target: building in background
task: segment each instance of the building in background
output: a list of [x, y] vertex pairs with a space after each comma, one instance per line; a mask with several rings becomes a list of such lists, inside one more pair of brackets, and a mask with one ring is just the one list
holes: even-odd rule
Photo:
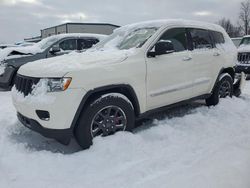
[[54, 35], [66, 33], [88, 33], [101, 34], [110, 35], [113, 31], [115, 29], [120, 27], [120, 26], [107, 23], [67, 23], [59, 25], [52, 27], [51, 27], [44, 29], [41, 30], [41, 36], [23, 39], [27, 42], [37, 42], [47, 37]]

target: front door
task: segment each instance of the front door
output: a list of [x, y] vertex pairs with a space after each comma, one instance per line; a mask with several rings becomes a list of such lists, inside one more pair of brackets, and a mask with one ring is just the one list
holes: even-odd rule
[[[174, 28], [168, 30], [160, 37], [159, 41], [164, 40], [172, 43], [174, 47], [174, 51], [175, 52], [154, 57], [147, 57], [146, 61], [147, 65], [147, 106], [148, 110], [160, 107], [178, 102], [193, 97], [192, 88], [193, 84], [192, 75], [192, 69], [193, 63], [191, 54], [188, 50], [186, 30], [185, 28]], [[154, 48], [151, 49], [154, 50]]]

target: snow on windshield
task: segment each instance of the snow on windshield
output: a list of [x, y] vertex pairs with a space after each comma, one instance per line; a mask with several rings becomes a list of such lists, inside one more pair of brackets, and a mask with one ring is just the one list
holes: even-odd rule
[[49, 37], [44, 39], [36, 44], [36, 46], [43, 50], [46, 49], [59, 40], [59, 38], [57, 37], [52, 36], [54, 37]]
[[127, 27], [125, 27], [115, 31], [114, 33], [105, 40], [96, 45], [95, 49], [108, 49], [113, 48], [121, 50], [127, 50], [133, 48], [138, 48], [142, 47], [145, 42], [156, 32], [158, 28], [154, 27], [150, 28], [140, 28], [134, 29], [136, 28], [131, 29], [127, 29]]

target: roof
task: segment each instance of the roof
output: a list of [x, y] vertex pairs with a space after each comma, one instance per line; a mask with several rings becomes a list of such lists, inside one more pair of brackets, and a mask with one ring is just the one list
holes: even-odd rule
[[[223, 32], [225, 32], [223, 28], [220, 26], [216, 24], [205, 22], [195, 21], [191, 20], [177, 19], [164, 19], [162, 20], [156, 20], [141, 22], [127, 25], [122, 27], [122, 29], [127, 28], [133, 28], [150, 27], [161, 27], [171, 25], [177, 25], [188, 26], [199, 27], [208, 29], [215, 30]], [[116, 29], [119, 30], [120, 28]]]
[[109, 26], [118, 27], [116, 28], [120, 27], [120, 26], [112, 24], [106, 23], [83, 23], [69, 22], [70, 23], [66, 23], [50, 27], [43, 29], [41, 30], [45, 30], [53, 28], [62, 26], [67, 25], [102, 25]]

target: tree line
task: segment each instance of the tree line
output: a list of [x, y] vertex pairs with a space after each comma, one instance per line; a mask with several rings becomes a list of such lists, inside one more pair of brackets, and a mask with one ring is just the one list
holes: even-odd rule
[[241, 2], [240, 6], [239, 17], [237, 24], [233, 24], [230, 19], [224, 18], [221, 19], [216, 23], [220, 25], [226, 30], [230, 37], [238, 37], [250, 34], [250, 0], [246, 0], [242, 2]]

